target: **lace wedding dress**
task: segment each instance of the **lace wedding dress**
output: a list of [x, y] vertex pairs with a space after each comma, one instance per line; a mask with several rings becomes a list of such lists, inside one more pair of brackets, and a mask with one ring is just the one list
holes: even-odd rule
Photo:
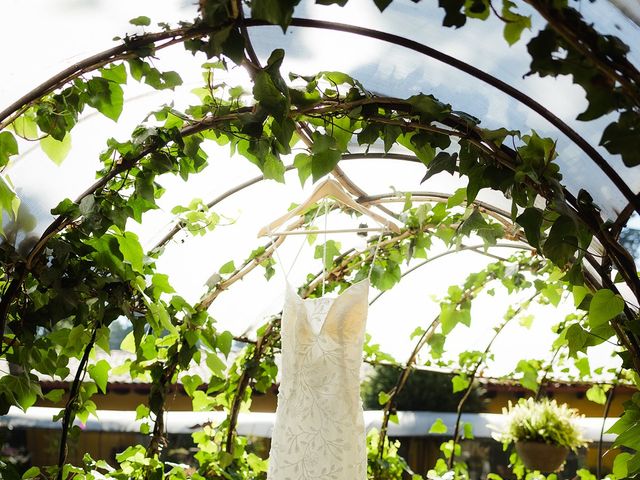
[[281, 379], [269, 463], [268, 480], [366, 480], [367, 469], [363, 413], [360, 395], [360, 373], [365, 326], [368, 308], [369, 279], [366, 279], [349, 287], [336, 298], [301, 299], [288, 283], [281, 325], [282, 353]]

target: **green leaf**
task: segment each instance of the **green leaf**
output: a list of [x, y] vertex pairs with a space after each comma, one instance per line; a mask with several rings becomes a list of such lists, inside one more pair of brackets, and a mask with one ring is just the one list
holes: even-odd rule
[[438, 100], [432, 95], [418, 94], [408, 98], [407, 101], [420, 116], [421, 121], [428, 122], [444, 119], [451, 111], [451, 106], [444, 104]]
[[53, 389], [43, 396], [46, 398], [46, 399], [54, 403], [56, 403], [60, 402], [63, 397], [65, 393], [65, 389]]
[[502, 18], [505, 19], [505, 24], [503, 32], [503, 36], [510, 46], [517, 42], [520, 38], [523, 30], [531, 28], [531, 18], [528, 16], [523, 16], [516, 13], [512, 10], [516, 5], [515, 3], [509, 0], [503, 0], [502, 14]]
[[143, 273], [143, 266], [144, 252], [139, 242], [138, 236], [134, 233], [125, 231], [120, 235], [116, 236], [118, 243], [119, 249], [123, 256], [124, 261], [130, 264], [134, 271], [139, 273]]
[[124, 64], [120, 64], [116, 65], [112, 65], [107, 68], [100, 69], [101, 75], [104, 78], [110, 81], [120, 84], [125, 84], [127, 80], [127, 73]]
[[624, 301], [619, 295], [615, 295], [611, 290], [605, 289], [601, 289], [595, 293], [591, 301], [589, 309], [589, 323], [592, 328], [597, 328], [610, 320], [622, 312], [624, 308]]
[[473, 425], [469, 422], [464, 422], [463, 425], [463, 435], [465, 439], [474, 439], [473, 429]]
[[439, 434], [446, 434], [448, 430], [447, 426], [444, 423], [441, 418], [437, 418], [436, 420], [431, 426], [428, 432], [428, 433]]
[[124, 97], [122, 87], [116, 82], [109, 81], [105, 78], [93, 78], [87, 82], [87, 103], [91, 106], [95, 108], [101, 113], [114, 121], [117, 121], [123, 109], [123, 101]]
[[380, 11], [381, 12], [382, 12], [391, 4], [393, 0], [374, 0], [375, 5], [377, 6]]
[[139, 420], [148, 417], [150, 414], [150, 409], [145, 405], [141, 404], [136, 407], [136, 420]]
[[442, 151], [437, 154], [433, 160], [429, 163], [427, 172], [420, 182], [421, 184], [423, 183], [434, 175], [443, 171], [446, 171], [452, 174], [456, 171], [455, 170], [457, 159], [457, 153], [450, 154], [446, 152]]
[[300, 153], [295, 156], [293, 164], [298, 171], [298, 174], [301, 184], [303, 187], [306, 181], [312, 173], [312, 157], [309, 155], [304, 153]]
[[9, 212], [13, 218], [17, 218], [18, 211], [20, 204], [20, 200], [9, 182], [9, 180], [2, 175], [0, 175], [0, 232], [2, 232], [2, 221], [3, 211]]
[[386, 405], [389, 401], [391, 397], [387, 392], [381, 391], [378, 394], [378, 402], [380, 406]]
[[313, 132], [312, 136], [313, 144], [311, 149], [312, 153], [311, 169], [314, 182], [321, 178], [333, 170], [341, 158], [342, 152], [337, 149], [336, 141], [333, 137], [317, 132]]
[[224, 331], [218, 335], [216, 342], [216, 348], [226, 356], [224, 357], [228, 357], [232, 347], [233, 337], [232, 333], [228, 331]]
[[582, 357], [574, 362], [575, 366], [579, 371], [581, 379], [582, 378], [588, 377], [590, 375], [591, 371], [588, 357]]
[[251, 17], [254, 18], [264, 20], [272, 24], [280, 25], [285, 32], [293, 16], [294, 8], [298, 4], [300, 0], [253, 0], [251, 3]]
[[543, 217], [543, 213], [540, 209], [533, 207], [524, 209], [526, 210], [516, 218], [516, 222], [523, 227], [527, 239], [530, 245], [537, 249], [540, 249], [540, 234]]
[[462, 323], [468, 326], [470, 323], [470, 312], [468, 308], [458, 310], [455, 304], [441, 303], [440, 321], [442, 325], [442, 333], [445, 335], [452, 331], [455, 326], [459, 323]]
[[109, 364], [106, 360], [102, 359], [95, 364], [88, 367], [88, 372], [90, 376], [96, 383], [99, 389], [105, 394], [108, 381], [108, 375], [111, 368]]
[[314, 259], [324, 259], [326, 269], [330, 270], [333, 264], [333, 259], [341, 254], [339, 250], [340, 246], [341, 245], [333, 240], [328, 240], [325, 244], [316, 246], [314, 254]]
[[9, 158], [11, 156], [19, 154], [18, 146], [17, 142], [14, 136], [9, 132], [3, 131], [5, 132], [0, 132], [0, 167], [3, 167], [8, 164]]
[[630, 453], [626, 452], [622, 452], [617, 455], [614, 460], [613, 467], [613, 473], [617, 479], [624, 479], [628, 477], [629, 470], [627, 465], [629, 461], [634, 456]]
[[435, 359], [441, 358], [444, 352], [444, 347], [446, 336], [439, 333], [435, 333], [429, 338], [428, 343], [431, 348], [431, 356]]
[[225, 374], [226, 366], [224, 362], [214, 353], [209, 353], [206, 359], [206, 363], [210, 370], [213, 375], [219, 378], [225, 378]]
[[606, 403], [607, 398], [606, 393], [604, 389], [601, 385], [593, 385], [587, 390], [586, 395], [587, 399], [593, 402], [603, 405]]
[[464, 391], [469, 387], [470, 381], [467, 376], [463, 374], [460, 374], [452, 377], [452, 385], [453, 393], [458, 393], [456, 392]]
[[168, 275], [159, 273], [153, 274], [151, 283], [153, 288], [153, 295], [155, 299], [159, 298], [162, 293], [173, 293], [175, 292], [174, 288], [170, 284]]
[[61, 164], [67, 156], [71, 148], [71, 137], [68, 132], [60, 142], [49, 135], [40, 140], [40, 146], [47, 156], [57, 165]]
[[280, 159], [273, 155], [268, 155], [265, 160], [264, 164], [262, 167], [263, 174], [265, 179], [272, 179], [278, 181], [276, 182], [284, 183], [284, 174], [286, 170], [284, 164]]
[[191, 397], [193, 397], [195, 392], [198, 387], [204, 383], [202, 379], [199, 375], [195, 374], [196, 375], [184, 375], [180, 380], [184, 388], [186, 393]]
[[25, 376], [6, 375], [0, 378], [0, 393], [4, 393], [16, 405], [24, 411], [36, 403], [37, 398], [37, 394], [40, 393], [40, 388], [38, 384], [32, 382]]
[[581, 304], [584, 299], [589, 292], [589, 290], [588, 289], [584, 287], [579, 285], [575, 285], [572, 289], [572, 292], [574, 300], [574, 306], [577, 307]]
[[21, 478], [24, 480], [30, 479], [34, 479], [40, 476], [40, 468], [35, 466], [34, 467], [30, 467], [22, 476]]
[[465, 201], [467, 196], [466, 188], [460, 188], [455, 191], [453, 195], [450, 196], [447, 202], [447, 208], [450, 208], [459, 205]]
[[556, 219], [543, 246], [543, 253], [553, 262], [558, 266], [563, 267], [572, 260], [578, 246], [577, 230], [573, 219], [564, 215]]
[[521, 372], [524, 376], [519, 380], [522, 386], [532, 391], [537, 391], [538, 387], [538, 381], [537, 381], [539, 369], [539, 362], [534, 361], [520, 360], [517, 365], [516, 370], [517, 372]]
[[236, 269], [235, 265], [233, 260], [226, 262], [223, 266], [220, 267], [219, 272], [221, 275], [233, 273]]
[[133, 25], [140, 26], [149, 26], [151, 22], [150, 18], [146, 16], [139, 16], [129, 20], [129, 23]]
[[640, 138], [640, 115], [633, 112], [628, 111], [622, 113], [617, 122], [612, 122], [604, 131], [600, 143], [603, 146], [611, 153], [621, 155], [624, 163], [627, 167], [633, 167], [640, 164], [640, 155], [638, 155], [638, 138]]

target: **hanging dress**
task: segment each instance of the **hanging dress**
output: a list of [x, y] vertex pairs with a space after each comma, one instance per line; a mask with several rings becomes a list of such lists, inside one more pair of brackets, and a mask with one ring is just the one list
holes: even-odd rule
[[368, 309], [369, 280], [365, 279], [348, 287], [336, 298], [325, 297], [310, 299], [301, 299], [288, 283], [286, 293], [281, 325], [282, 356], [281, 379], [269, 461], [268, 480], [367, 480], [367, 463], [362, 403], [360, 395], [360, 372], [365, 326]]

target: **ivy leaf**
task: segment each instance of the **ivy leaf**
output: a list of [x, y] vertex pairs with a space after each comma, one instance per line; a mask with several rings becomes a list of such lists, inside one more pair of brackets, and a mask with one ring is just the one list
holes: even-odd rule
[[102, 359], [95, 364], [88, 367], [88, 372], [90, 376], [96, 383], [99, 389], [105, 394], [108, 381], [108, 374], [111, 368], [109, 364], [106, 360]]
[[431, 348], [431, 354], [432, 358], [436, 359], [441, 358], [444, 351], [444, 347], [446, 336], [440, 333], [436, 333], [429, 338], [428, 343]]
[[40, 145], [45, 154], [57, 165], [61, 164], [67, 156], [71, 148], [71, 137], [68, 132], [63, 138], [62, 141], [58, 141], [50, 135], [45, 137], [40, 140]]
[[227, 358], [232, 348], [233, 337], [232, 333], [228, 331], [224, 331], [218, 335], [216, 341], [216, 345], [217, 349], [225, 355]]
[[458, 28], [466, 24], [467, 16], [462, 11], [465, 1], [466, 0], [438, 0], [438, 5], [445, 10], [446, 14], [443, 20], [443, 26], [448, 27], [454, 27]]
[[427, 172], [420, 182], [421, 184], [423, 183], [434, 175], [443, 171], [446, 171], [452, 174], [456, 171], [455, 170], [457, 159], [457, 153], [450, 154], [446, 152], [442, 151], [437, 154], [433, 160], [429, 163]]
[[465, 374], [460, 374], [455, 376], [451, 378], [452, 384], [453, 394], [461, 391], [465, 391], [468, 387], [470, 383], [469, 379]]
[[442, 325], [442, 333], [445, 335], [452, 331], [455, 326], [459, 323], [462, 323], [468, 326], [470, 325], [470, 313], [469, 309], [465, 309], [457, 310], [455, 304], [441, 303], [440, 321]]
[[414, 95], [408, 98], [407, 101], [420, 116], [421, 121], [426, 122], [441, 120], [445, 118], [451, 111], [451, 106], [444, 104], [438, 100], [433, 95], [417, 94], [419, 95]]
[[4, 393], [8, 398], [12, 399], [13, 403], [24, 411], [36, 403], [37, 393], [40, 389], [38, 385], [33, 383], [25, 376], [6, 375], [0, 378], [0, 393]]
[[48, 392], [48, 393], [44, 395], [44, 398], [54, 403], [58, 403], [63, 397], [65, 393], [65, 389], [53, 389]]
[[198, 387], [204, 383], [202, 379], [199, 375], [195, 374], [196, 375], [186, 375], [182, 376], [180, 380], [187, 395], [193, 398], [194, 397], [194, 393]]
[[604, 324], [622, 312], [624, 308], [624, 301], [619, 295], [615, 295], [610, 289], [601, 289], [595, 293], [590, 303], [589, 310], [589, 323], [592, 328], [596, 328]]
[[41, 472], [39, 467], [31, 467], [22, 475], [21, 479], [24, 480], [28, 480], [35, 479], [39, 477]]
[[17, 142], [14, 136], [9, 132], [0, 132], [0, 167], [4, 167], [8, 163], [10, 155], [11, 156], [19, 154], [18, 146]]
[[381, 12], [382, 12], [391, 4], [393, 0], [374, 0], [375, 5], [377, 6], [380, 11]]
[[502, 17], [506, 20], [503, 32], [503, 36], [510, 46], [517, 42], [519, 40], [524, 29], [531, 29], [531, 19], [529, 16], [525, 16], [515, 13], [512, 9], [517, 6], [515, 3], [509, 0], [503, 0]]
[[391, 398], [391, 397], [387, 392], [381, 391], [378, 394], [378, 401], [379, 405], [386, 405], [389, 401]]
[[530, 244], [537, 249], [540, 249], [540, 234], [543, 218], [543, 214], [540, 209], [533, 207], [528, 207], [516, 218], [516, 222], [523, 227], [527, 239]]
[[325, 244], [316, 246], [314, 254], [314, 259], [324, 259], [326, 269], [330, 270], [333, 264], [333, 259], [340, 255], [340, 244], [332, 240], [328, 240]]
[[577, 233], [575, 223], [572, 218], [564, 215], [557, 218], [550, 230], [546, 241], [543, 246], [543, 251], [545, 255], [558, 266], [563, 267], [571, 261], [577, 249], [578, 243]]
[[226, 262], [223, 266], [220, 267], [219, 272], [221, 275], [233, 273], [236, 269], [235, 264], [233, 260]]
[[136, 26], [149, 26], [151, 22], [150, 18], [146, 16], [139, 16], [129, 20], [129, 23]]
[[225, 374], [226, 366], [224, 362], [214, 353], [209, 353], [206, 359], [206, 363], [210, 370], [213, 375], [219, 378], [225, 378]]
[[20, 204], [20, 200], [11, 185], [8, 178], [6, 178], [2, 175], [0, 175], [0, 232], [2, 232], [2, 211], [10, 212], [14, 219], [17, 217], [18, 211]]
[[336, 140], [332, 137], [318, 132], [313, 132], [312, 137], [313, 142], [312, 149], [311, 170], [314, 182], [321, 178], [333, 170], [338, 163], [342, 154], [337, 148]]
[[516, 370], [517, 372], [521, 372], [523, 376], [520, 380], [521, 385], [526, 388], [535, 392], [538, 388], [538, 381], [537, 381], [539, 369], [539, 363], [535, 361], [520, 360], [517, 365]]
[[587, 390], [586, 395], [587, 399], [593, 402], [603, 405], [606, 403], [606, 393], [604, 389], [601, 385], [593, 385]]
[[107, 68], [100, 69], [101, 76], [107, 80], [120, 84], [125, 84], [127, 80], [127, 74], [125, 66], [122, 63], [117, 65], [112, 65]]
[[622, 113], [617, 121], [608, 125], [604, 131], [600, 141], [600, 145], [605, 147], [610, 153], [621, 155], [624, 163], [627, 167], [633, 167], [640, 164], [640, 155], [638, 155], [638, 138], [640, 138], [640, 115], [629, 111]]
[[143, 273], [143, 266], [144, 252], [140, 243], [138, 237], [135, 233], [126, 231], [123, 233], [116, 236], [120, 252], [122, 253], [124, 261], [130, 264], [133, 270], [139, 273]]
[[153, 288], [153, 295], [155, 299], [159, 298], [162, 293], [174, 293], [175, 289], [170, 285], [168, 275], [159, 273], [153, 274], [151, 283]]
[[272, 24], [280, 25], [285, 32], [293, 16], [294, 8], [298, 4], [300, 0], [253, 0], [251, 3], [251, 17], [254, 18], [264, 20]]
[[575, 361], [574, 363], [579, 372], [581, 378], [584, 378], [590, 375], [591, 371], [588, 357], [585, 356]]
[[118, 83], [110, 81], [105, 78], [93, 78], [87, 82], [87, 103], [91, 106], [95, 108], [101, 113], [114, 121], [117, 121], [123, 109], [123, 101], [124, 97], [122, 88]]
[[306, 181], [312, 173], [312, 157], [304, 153], [300, 153], [295, 156], [293, 164], [298, 171], [298, 176], [303, 187]]
[[263, 174], [265, 179], [272, 179], [280, 183], [284, 183], [284, 174], [286, 169], [283, 163], [280, 159], [273, 155], [267, 155], [264, 163], [262, 167]]
[[444, 423], [441, 418], [437, 418], [436, 420], [431, 426], [428, 432], [428, 433], [439, 434], [446, 434], [448, 430], [447, 426]]

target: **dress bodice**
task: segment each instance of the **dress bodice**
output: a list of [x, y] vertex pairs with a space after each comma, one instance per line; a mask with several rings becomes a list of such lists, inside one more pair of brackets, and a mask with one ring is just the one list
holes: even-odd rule
[[368, 302], [369, 280], [364, 280], [349, 287], [336, 298], [301, 299], [288, 285], [282, 317], [282, 368], [275, 427], [273, 433], [268, 480], [366, 480], [366, 459], [364, 426], [360, 393], [360, 371]]

